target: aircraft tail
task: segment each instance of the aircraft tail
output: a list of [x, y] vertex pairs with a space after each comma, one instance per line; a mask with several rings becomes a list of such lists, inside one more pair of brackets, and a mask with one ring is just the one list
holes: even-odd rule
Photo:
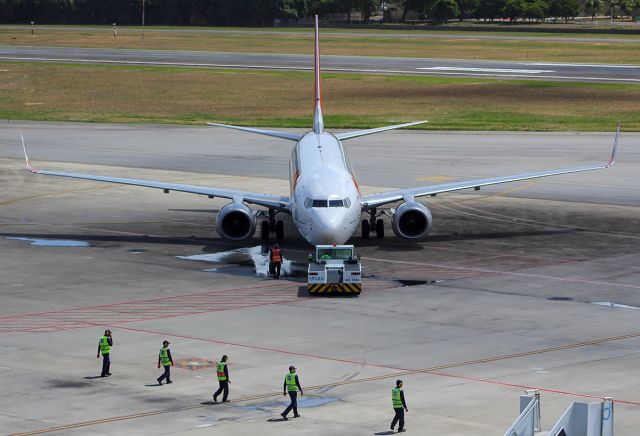
[[319, 32], [318, 15], [315, 15], [315, 55], [314, 66], [315, 86], [314, 115], [313, 131], [318, 134], [324, 132], [324, 124], [322, 112], [322, 98], [320, 78], [320, 64], [319, 41]]

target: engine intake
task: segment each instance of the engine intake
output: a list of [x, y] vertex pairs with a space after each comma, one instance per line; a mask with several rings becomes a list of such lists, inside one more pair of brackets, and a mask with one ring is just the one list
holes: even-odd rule
[[216, 224], [217, 232], [223, 237], [232, 240], [244, 240], [253, 237], [256, 229], [256, 219], [255, 215], [251, 209], [242, 203], [231, 203], [224, 206], [217, 214]]
[[432, 224], [432, 215], [428, 208], [422, 204], [417, 202], [407, 202], [400, 205], [395, 211], [392, 218], [392, 227], [395, 234], [399, 237], [406, 239], [418, 239], [423, 237], [431, 230]]

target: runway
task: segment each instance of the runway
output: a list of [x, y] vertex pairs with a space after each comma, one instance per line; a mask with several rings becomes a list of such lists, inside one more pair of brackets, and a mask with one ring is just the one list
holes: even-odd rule
[[[31, 175], [26, 169], [15, 134], [22, 128], [35, 166], [287, 194], [286, 167], [291, 143], [219, 129], [200, 127], [109, 125], [72, 123], [1, 122], [0, 126], [0, 339], [0, 370], [5, 394], [0, 398], [0, 428], [8, 434], [122, 434], [143, 433], [265, 435], [387, 435], [392, 412], [389, 391], [397, 378], [404, 379], [408, 432], [478, 436], [503, 434], [518, 414], [518, 396], [531, 387], [541, 391], [543, 427], [548, 430], [573, 401], [595, 401], [606, 395], [615, 399], [616, 435], [634, 435], [640, 425], [640, 399], [635, 381], [640, 358], [639, 184], [640, 154], [633, 146], [640, 134], [622, 132], [618, 163], [611, 169], [425, 199], [434, 216], [433, 232], [423, 241], [412, 243], [394, 237], [387, 218], [385, 240], [351, 238], [364, 259], [365, 286], [360, 298], [318, 298], [307, 295], [302, 277], [287, 277], [279, 282], [257, 277], [255, 267], [241, 249], [261, 245], [256, 238], [244, 244], [223, 241], [215, 232], [215, 212], [227, 201], [191, 195]], [[345, 142], [364, 192], [478, 176], [504, 174], [606, 159], [614, 134], [469, 133], [397, 131]], [[281, 391], [284, 374], [291, 363], [297, 367], [305, 393], [300, 402], [301, 418], [284, 422], [274, 420], [286, 405]], [[223, 354], [230, 355], [231, 403], [214, 405], [215, 361]], [[158, 348], [164, 339], [169, 339], [176, 365], [172, 370], [173, 385], [160, 387], [155, 383]], [[111, 378], [98, 378], [100, 361], [95, 358], [97, 339], [107, 327], [114, 332]], [[285, 239], [281, 244], [285, 258], [304, 263], [309, 249], [286, 218]], [[219, 262], [184, 259], [192, 255], [217, 254], [236, 252]]]
[[[640, 66], [617, 64], [586, 64], [442, 59], [362, 56], [342, 56], [322, 55], [322, 71], [335, 72], [379, 74], [405, 74], [444, 77], [475, 77], [499, 79], [519, 79], [640, 84]], [[232, 68], [301, 71], [308, 71], [313, 69], [313, 56], [301, 55], [186, 51], [85, 48], [29, 47], [0, 46], [0, 60], [11, 61], [79, 63], [121, 65], [145, 65], [179, 67]]]

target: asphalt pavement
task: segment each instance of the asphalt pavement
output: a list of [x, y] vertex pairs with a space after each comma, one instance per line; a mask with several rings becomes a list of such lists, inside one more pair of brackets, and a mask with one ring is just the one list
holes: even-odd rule
[[[444, 77], [474, 77], [506, 79], [555, 80], [581, 82], [640, 83], [640, 65], [626, 65], [622, 64], [527, 62], [423, 58], [322, 55], [322, 71], [337, 72], [383, 74], [405, 74]], [[10, 61], [129, 65], [142, 65], [184, 67], [225, 68], [305, 71], [313, 70], [313, 59], [310, 55], [188, 51], [90, 48], [0, 46], [0, 60]]]

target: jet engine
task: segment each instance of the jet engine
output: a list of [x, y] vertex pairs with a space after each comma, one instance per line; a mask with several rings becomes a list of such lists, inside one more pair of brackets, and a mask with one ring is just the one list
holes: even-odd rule
[[223, 237], [232, 240], [244, 240], [253, 237], [256, 229], [256, 217], [253, 211], [248, 207], [241, 203], [231, 203], [226, 205], [218, 212], [216, 222], [217, 232]]
[[402, 204], [393, 212], [392, 221], [392, 227], [395, 234], [399, 237], [406, 239], [418, 239], [423, 237], [431, 230], [432, 224], [432, 215], [428, 208], [422, 204], [417, 202], [407, 202]]

